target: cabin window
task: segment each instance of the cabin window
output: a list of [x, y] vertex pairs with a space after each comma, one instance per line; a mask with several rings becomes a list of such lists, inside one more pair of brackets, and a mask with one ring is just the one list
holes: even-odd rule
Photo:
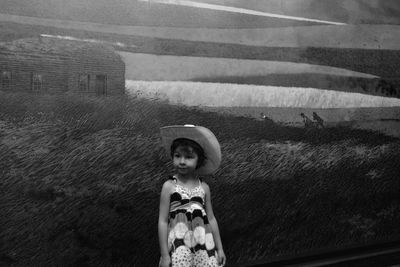
[[41, 91], [42, 89], [43, 78], [41, 74], [36, 73], [32, 73], [32, 91]]
[[2, 71], [1, 76], [1, 88], [5, 90], [9, 90], [11, 85], [11, 72], [9, 71]]
[[90, 77], [88, 74], [80, 74], [79, 77], [79, 90], [82, 91], [89, 91], [89, 87]]

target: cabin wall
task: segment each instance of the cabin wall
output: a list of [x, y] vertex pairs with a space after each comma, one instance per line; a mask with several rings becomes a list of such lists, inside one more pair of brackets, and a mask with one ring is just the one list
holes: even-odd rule
[[10, 91], [32, 91], [32, 78], [35, 73], [41, 75], [41, 91], [50, 93], [61, 92], [65, 92], [67, 89], [67, 80], [68, 72], [65, 68], [65, 61], [62, 59], [43, 56], [42, 57], [34, 56], [31, 57], [27, 56], [22, 58], [14, 57], [9, 57], [5, 58], [0, 56], [0, 72], [5, 71], [10, 71], [11, 73]]
[[[11, 76], [10, 91], [32, 91], [32, 78], [34, 73], [40, 74], [42, 79], [41, 92], [53, 93], [64, 92], [72, 92], [97, 95], [113, 95], [124, 94], [125, 90], [125, 65], [120, 56], [110, 49], [96, 48], [88, 48], [78, 49], [74, 52], [54, 54], [48, 53], [40, 54], [27, 51], [4, 54], [0, 53], [0, 73], [3, 71], [11, 71]], [[80, 75], [88, 75], [88, 86], [87, 90], [82, 91], [80, 87]], [[104, 79], [104, 90], [99, 90], [100, 85]], [[0, 90], [4, 90], [3, 89], [0, 82]]]
[[[103, 75], [106, 77], [105, 81], [106, 95], [114, 95], [123, 94], [125, 90], [125, 64], [120, 57], [112, 51], [99, 49], [94, 51], [80, 50], [74, 54], [68, 64], [68, 68], [70, 71], [70, 75], [68, 81], [68, 86], [70, 91], [97, 95], [99, 94], [97, 86], [96, 87], [98, 77]], [[89, 86], [87, 92], [82, 92], [79, 87], [79, 75], [89, 75]]]

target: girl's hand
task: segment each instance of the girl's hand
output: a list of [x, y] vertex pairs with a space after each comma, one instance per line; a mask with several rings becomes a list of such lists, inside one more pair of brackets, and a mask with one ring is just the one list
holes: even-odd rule
[[163, 256], [160, 258], [159, 267], [170, 267], [171, 265], [171, 260], [170, 256]]
[[218, 250], [217, 253], [218, 258], [217, 259], [218, 263], [220, 266], [224, 266], [226, 263], [226, 257], [223, 250]]

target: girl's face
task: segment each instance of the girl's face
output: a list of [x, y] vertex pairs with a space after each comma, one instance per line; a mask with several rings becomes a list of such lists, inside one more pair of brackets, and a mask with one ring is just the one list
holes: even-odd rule
[[192, 147], [188, 147], [178, 146], [174, 152], [173, 155], [173, 164], [178, 173], [182, 175], [187, 175], [193, 173], [196, 169], [198, 161], [198, 156]]

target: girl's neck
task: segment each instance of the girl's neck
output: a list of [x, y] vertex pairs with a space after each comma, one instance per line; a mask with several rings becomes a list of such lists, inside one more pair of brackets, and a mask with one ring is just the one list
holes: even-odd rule
[[173, 176], [180, 181], [180, 182], [184, 184], [196, 182], [199, 180], [198, 176], [194, 174], [183, 175], [181, 174], [177, 174]]

